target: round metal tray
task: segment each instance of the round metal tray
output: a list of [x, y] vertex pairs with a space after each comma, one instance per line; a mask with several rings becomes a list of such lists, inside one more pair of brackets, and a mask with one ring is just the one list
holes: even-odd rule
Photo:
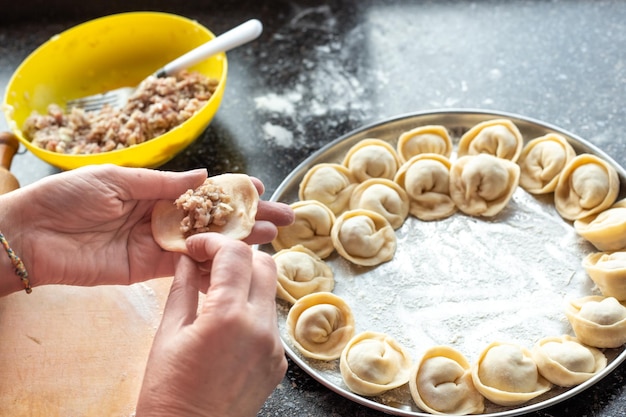
[[[596, 249], [575, 233], [571, 223], [562, 219], [554, 209], [552, 195], [533, 196], [518, 187], [507, 207], [494, 218], [486, 219], [457, 214], [440, 221], [424, 222], [410, 216], [402, 227], [397, 230], [398, 248], [393, 260], [371, 269], [353, 265], [335, 253], [325, 260], [334, 271], [336, 284], [333, 292], [345, 299], [352, 309], [356, 320], [356, 333], [369, 330], [388, 333], [410, 350], [415, 361], [423, 350], [433, 345], [447, 345], [456, 348], [473, 364], [482, 349], [495, 340], [512, 341], [530, 349], [539, 338], [573, 333], [564, 314], [565, 302], [570, 299], [599, 293], [581, 266], [582, 257]], [[446, 110], [403, 115], [358, 129], [333, 141], [303, 161], [278, 187], [271, 200], [291, 203], [298, 200], [298, 186], [306, 172], [316, 164], [326, 162], [340, 163], [348, 149], [364, 138], [384, 139], [394, 146], [401, 133], [419, 126], [437, 124], [447, 127], [455, 146], [462, 134], [477, 123], [494, 118], [507, 118], [517, 125], [526, 141], [553, 132], [564, 135], [578, 153], [592, 153], [603, 158], [615, 167], [620, 177], [620, 199], [626, 195], [626, 171], [600, 149], [572, 134], [552, 125], [510, 113], [460, 110]], [[290, 305], [279, 300], [277, 309], [281, 336], [288, 356], [308, 374], [333, 391], [357, 403], [389, 414], [403, 416], [430, 416], [415, 406], [407, 385], [375, 397], [365, 397], [352, 393], [342, 381], [338, 361], [325, 362], [304, 358], [292, 344], [284, 325]], [[609, 362], [605, 369], [583, 384], [570, 388], [556, 387], [534, 400], [516, 407], [501, 407], [486, 401], [483, 416], [515, 416], [539, 410], [576, 395], [613, 371], [626, 357], [626, 352], [621, 348], [603, 350]], [[260, 249], [274, 253], [269, 244]]]

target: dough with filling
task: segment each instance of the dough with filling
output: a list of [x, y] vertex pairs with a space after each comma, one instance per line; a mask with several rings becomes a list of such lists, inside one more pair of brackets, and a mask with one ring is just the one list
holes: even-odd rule
[[450, 136], [446, 128], [441, 125], [427, 125], [418, 127], [402, 133], [399, 137], [396, 147], [397, 153], [401, 163], [404, 163], [414, 156], [425, 153], [432, 153], [441, 155], [447, 158], [451, 157], [453, 146]]
[[289, 310], [286, 321], [286, 327], [289, 335], [294, 345], [303, 356], [314, 359], [328, 361], [339, 358], [342, 351], [354, 334], [355, 330], [353, 312], [344, 299], [329, 292], [318, 292], [301, 297]]
[[384, 178], [371, 178], [359, 184], [355, 189], [350, 201], [350, 209], [364, 209], [373, 211], [382, 215], [391, 225], [395, 229], [400, 228], [408, 216], [409, 212], [409, 199], [405, 190], [396, 183], [391, 180]]
[[452, 164], [450, 172], [450, 196], [460, 210], [468, 215], [490, 217], [494, 216], [504, 209], [515, 191], [519, 182], [520, 169], [518, 165], [510, 161], [487, 154], [478, 154], [480, 155], [464, 156], [459, 158]]
[[318, 292], [329, 292], [333, 290], [334, 286], [334, 275], [331, 267], [313, 252], [301, 245], [297, 245], [289, 249], [285, 249], [278, 252], [273, 255], [277, 270], [277, 297], [290, 303], [293, 304], [299, 299], [306, 295]]
[[558, 182], [559, 176], [568, 162], [573, 159], [576, 155], [575, 151], [570, 143], [561, 135], [554, 133], [550, 133], [543, 136], [530, 140], [524, 147], [518, 161], [521, 169], [520, 178], [520, 186], [530, 193], [535, 194], [546, 194], [554, 191]]
[[408, 351], [393, 338], [383, 333], [369, 331], [365, 331], [353, 337], [344, 348], [340, 358], [340, 371], [344, 382], [352, 392], [366, 396], [374, 396], [408, 383], [412, 361]]
[[542, 339], [536, 343], [531, 352], [533, 357], [542, 376], [555, 385], [566, 387], [577, 385], [587, 380], [606, 367], [607, 361], [606, 356], [598, 349], [584, 345], [575, 338], [568, 335], [563, 335], [559, 337], [549, 337]]
[[554, 195], [555, 207], [560, 215], [567, 220], [576, 220], [596, 214], [608, 208], [615, 203], [620, 187], [617, 171], [608, 163], [602, 159], [592, 154], [581, 154], [572, 159], [565, 167], [559, 178]]
[[427, 350], [413, 366], [409, 381], [410, 392], [413, 399], [420, 409], [433, 414], [447, 414], [462, 415], [483, 413], [484, 407], [484, 399], [474, 386], [471, 374], [471, 366], [465, 357], [457, 350], [447, 346], [433, 346]]
[[541, 376], [530, 351], [525, 348], [512, 343], [496, 342], [491, 343], [482, 351], [476, 364], [472, 369], [472, 376], [475, 388], [486, 398], [497, 405], [508, 406], [520, 405], [550, 390], [553, 385]]
[[275, 251], [279, 251], [283, 249], [288, 249], [299, 244], [314, 252], [318, 256], [323, 259], [327, 258], [335, 250], [331, 238], [331, 231], [336, 219], [334, 213], [325, 205], [315, 200], [296, 201], [290, 205], [294, 212], [295, 221], [290, 225], [278, 227], [278, 231], [277, 235], [271, 243]]
[[457, 153], [458, 157], [469, 155], [487, 154], [512, 161], [516, 162], [522, 152], [523, 146], [523, 138], [517, 126], [511, 121], [507, 119], [494, 119], [479, 123], [473, 127], [462, 136], [459, 142]]
[[299, 185], [299, 194], [298, 196], [300, 200], [316, 200], [329, 207], [334, 214], [338, 215], [348, 208], [351, 195], [356, 183], [353, 175], [348, 168], [343, 165], [331, 163], [322, 163], [313, 166], [305, 175]]
[[613, 297], [595, 296], [589, 296], [570, 301], [566, 307], [566, 315], [578, 340], [587, 345], [599, 348], [616, 348], [622, 346], [626, 341], [626, 307]]
[[394, 176], [400, 164], [398, 157], [394, 148], [387, 142], [381, 139], [370, 138], [363, 139], [349, 149], [344, 158], [343, 163], [350, 171], [357, 182], [362, 182], [371, 178], [382, 178], [393, 179]]
[[393, 259], [397, 245], [397, 240], [394, 229], [383, 216], [370, 210], [356, 209], [347, 211], [338, 217], [331, 232], [331, 236], [334, 247], [341, 256], [355, 264], [365, 266], [374, 266]]
[[575, 220], [574, 227], [577, 233], [595, 246], [599, 251], [616, 251], [626, 249], [626, 199], [613, 204], [611, 207], [596, 214]]
[[597, 252], [588, 254], [583, 260], [582, 265], [589, 276], [594, 282], [600, 290], [602, 294], [607, 297], [613, 297], [620, 301], [626, 301], [626, 251], [619, 251], [615, 252]]
[[[197, 211], [197, 222], [202, 222], [202, 229], [211, 232], [220, 233], [236, 239], [245, 239], [250, 233], [254, 225], [259, 199], [258, 191], [248, 175], [231, 173], [208, 177], [203, 184], [195, 190], [190, 190], [181, 196], [181, 198], [187, 197], [187, 194], [197, 194], [196, 190], [205, 189], [217, 190], [229, 200], [217, 203], [226, 207], [225, 215], [217, 221], [211, 221], [211, 209], [216, 205], [216, 201], [207, 197], [195, 196], [190, 209]], [[179, 209], [173, 200], [158, 200], [152, 211], [151, 226], [154, 239], [164, 250], [187, 253], [185, 241], [187, 236], [183, 224], [190, 214], [180, 207]]]
[[439, 220], [450, 216], [457, 211], [456, 204], [450, 195], [450, 173], [451, 163], [445, 156], [431, 153], [423, 153], [411, 158], [401, 166], [394, 179], [407, 193], [410, 203], [409, 210], [412, 215], [423, 221]]

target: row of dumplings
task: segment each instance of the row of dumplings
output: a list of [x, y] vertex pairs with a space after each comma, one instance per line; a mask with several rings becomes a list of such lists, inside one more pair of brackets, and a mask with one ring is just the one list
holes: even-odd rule
[[[531, 351], [510, 343], [493, 342], [482, 352], [475, 366], [471, 367], [463, 355], [451, 347], [435, 346], [427, 350], [418, 362], [413, 363], [406, 349], [384, 333], [368, 331], [355, 335], [355, 320], [351, 310], [344, 299], [331, 293], [334, 288], [334, 274], [329, 265], [305, 247], [299, 245], [274, 253], [278, 274], [278, 297], [292, 305], [286, 319], [287, 332], [294, 345], [303, 356], [316, 360], [331, 361], [339, 358], [341, 375], [347, 387], [358, 395], [375, 396], [408, 382], [412, 397], [419, 408], [430, 413], [463, 414], [483, 412], [483, 397], [496, 404], [510, 406], [521, 404], [547, 391], [554, 385], [568, 387], [582, 383], [606, 367], [607, 359], [599, 348], [616, 348], [626, 343], [626, 307], [613, 297], [591, 296], [572, 301], [565, 311], [576, 336], [548, 337], [537, 342]], [[506, 374], [514, 376], [502, 381], [497, 376]]]
[[586, 255], [581, 264], [604, 296], [613, 297], [620, 301], [626, 301], [626, 229], [626, 198], [616, 202], [620, 189], [619, 177], [615, 168], [599, 157], [589, 154], [577, 155], [567, 140], [558, 134], [550, 134], [529, 141], [524, 148], [519, 161], [521, 169], [520, 185], [531, 194], [545, 194], [554, 192], [554, 200], [556, 209], [563, 218], [572, 221], [575, 231], [600, 251]]
[[[309, 170], [300, 184], [299, 193], [300, 200], [292, 205], [296, 215], [296, 222], [293, 226], [281, 229], [273, 244], [276, 251], [301, 243], [323, 258], [329, 256], [335, 249], [348, 260], [361, 265], [375, 265], [391, 259], [395, 250], [395, 239], [390, 230], [399, 228], [409, 214], [426, 221], [445, 218], [460, 209], [468, 215], [493, 216], [504, 208], [518, 184], [531, 194], [554, 194], [555, 207], [563, 218], [573, 222], [576, 232], [602, 252], [588, 255], [583, 261], [585, 269], [604, 295], [626, 301], [626, 227], [626, 199], [615, 202], [621, 187], [616, 169], [599, 157], [589, 154], [577, 155], [571, 144], [559, 134], [552, 133], [530, 140], [524, 147], [522, 136], [514, 123], [506, 119], [494, 119], [476, 125], [460, 138], [457, 154], [458, 159], [451, 163], [452, 142], [445, 127], [437, 125], [422, 126], [400, 134], [395, 150], [387, 141], [365, 138], [349, 149], [341, 164], [317, 164]], [[343, 215], [334, 229], [337, 217]], [[380, 216], [390, 222], [388, 227]]]
[[436, 220], [453, 214], [457, 208], [470, 215], [491, 217], [500, 211], [518, 184], [532, 194], [545, 194], [554, 192], [555, 205], [560, 215], [567, 220], [578, 220], [601, 212], [613, 204], [619, 192], [619, 179], [615, 168], [598, 156], [586, 153], [578, 155], [566, 139], [553, 132], [531, 140], [524, 146], [524, 140], [517, 126], [509, 119], [494, 119], [477, 124], [461, 136], [454, 159], [452, 153], [452, 142], [446, 127], [438, 125], [421, 126], [401, 134], [395, 147], [381, 139], [363, 139], [350, 148], [340, 163], [324, 163], [313, 166], [306, 174], [300, 184], [299, 200], [313, 199], [325, 203], [337, 216], [354, 204], [353, 191], [356, 186], [372, 178], [394, 180], [406, 191], [411, 205], [411, 213], [422, 220]]
[[[564, 219], [573, 221], [578, 233], [604, 252], [589, 255], [582, 263], [603, 294], [572, 301], [565, 312], [577, 337], [549, 338], [539, 342], [532, 352], [538, 374], [550, 381], [547, 385], [538, 380], [537, 390], [529, 390], [530, 382], [522, 388], [505, 387], [491, 381], [485, 386], [480, 381], [488, 379], [476, 364], [471, 380], [480, 394], [480, 409], [449, 404], [437, 406], [436, 389], [412, 380], [418, 371], [410, 378], [411, 394], [420, 408], [432, 412], [472, 413], [482, 411], [482, 396], [497, 404], [510, 405], [522, 403], [548, 390], [551, 383], [567, 387], [581, 382], [606, 366], [606, 358], [597, 348], [618, 347], [626, 343], [626, 307], [620, 302], [626, 298], [626, 251], [615, 252], [626, 244], [626, 201], [615, 203], [619, 190], [619, 179], [614, 168], [600, 158], [588, 154], [576, 155], [570, 144], [559, 135], [551, 134], [532, 140], [523, 148], [520, 132], [510, 120], [498, 119], [478, 124], [460, 139], [456, 160], [451, 161], [452, 145], [445, 128], [441, 126], [424, 126], [401, 134], [395, 151], [386, 141], [366, 138], [353, 146], [340, 164], [319, 164], [311, 168], [300, 183], [299, 200], [291, 205], [297, 217], [294, 225], [279, 229], [278, 237], [272, 242], [279, 271], [278, 296], [294, 305], [312, 293], [333, 291], [334, 283], [332, 271], [322, 260], [335, 251], [355, 264], [374, 265], [391, 259], [395, 250], [395, 229], [399, 228], [410, 213], [423, 221], [448, 217], [458, 210], [473, 216], [493, 216], [504, 208], [518, 185], [533, 194], [554, 193], [555, 208]], [[351, 360], [340, 359], [342, 375], [350, 389], [362, 395], [375, 395], [354, 384]], [[330, 317], [339, 317], [321, 307], [321, 315], [309, 313], [313, 322], [321, 323]], [[295, 327], [289, 333], [303, 356], [313, 357], [299, 341]], [[574, 378], [542, 374], [563, 373], [562, 367], [583, 375]], [[446, 352], [463, 363], [460, 354], [445, 347], [433, 347], [435, 352]], [[384, 335], [373, 333], [386, 342], [362, 342], [370, 345], [396, 346]], [[516, 355], [518, 366], [528, 357], [526, 349], [520, 348]], [[313, 332], [319, 340], [325, 340], [324, 330]], [[534, 351], [551, 351], [547, 359]], [[442, 361], [437, 355], [433, 355], [431, 365]], [[341, 350], [349, 357], [347, 344]], [[288, 318], [290, 330], [295, 321]], [[559, 351], [563, 358], [554, 359]], [[447, 384], [453, 390], [461, 387]]]
[[613, 297], [620, 301], [626, 301], [626, 199], [617, 201], [620, 189], [619, 177], [615, 168], [599, 157], [589, 154], [577, 155], [566, 139], [556, 134], [550, 134], [527, 143], [519, 163], [522, 170], [520, 185], [527, 191], [533, 194], [543, 194], [554, 192], [555, 207], [562, 217], [573, 222], [574, 228], [578, 235], [590, 242], [599, 252], [591, 253], [583, 259], [582, 264], [585, 270], [604, 296]]
[[606, 367], [607, 359], [600, 349], [583, 344], [576, 338], [566, 335], [545, 338], [537, 342], [531, 350], [513, 343], [493, 342], [482, 351], [473, 365], [457, 350], [449, 346], [432, 346], [420, 355], [418, 360], [414, 362], [409, 351], [389, 334], [368, 330], [356, 334], [354, 317], [350, 308], [342, 298], [329, 292], [321, 292], [302, 296], [290, 309], [286, 321], [287, 331], [294, 345], [303, 356], [316, 360], [327, 361], [339, 360], [339, 367], [343, 383], [354, 393], [365, 396], [375, 396], [407, 384], [413, 401], [422, 410], [430, 413], [464, 415], [484, 412], [484, 398], [503, 407], [523, 404], [550, 390], [554, 385], [569, 387], [582, 383]]
[[[367, 253], [356, 256], [362, 265], [363, 258], [372, 258], [367, 264], [372, 265], [389, 259], [389, 252], [381, 257], [376, 249], [393, 247], [388, 231], [380, 231], [387, 225], [381, 224], [379, 217], [384, 217], [393, 229], [399, 228], [410, 214], [424, 221], [443, 219], [459, 211], [472, 216], [493, 217], [504, 208], [519, 185], [532, 194], [554, 193], [555, 208], [564, 219], [574, 221], [577, 232], [599, 248], [621, 249], [626, 246], [626, 201], [614, 204], [620, 188], [618, 173], [609, 163], [592, 154], [577, 155], [566, 139], [554, 132], [534, 139], [523, 146], [523, 138], [515, 124], [508, 119], [495, 119], [477, 124], [460, 138], [456, 158], [452, 159], [452, 142], [445, 127], [437, 125], [421, 126], [400, 135], [396, 147], [381, 139], [363, 139], [350, 148], [340, 163], [318, 163], [307, 171], [299, 185], [297, 214], [302, 214], [303, 222], [280, 230], [274, 245], [276, 250], [287, 248], [299, 240], [310, 246], [323, 258], [339, 246], [349, 253], [353, 246], [362, 247], [364, 243], [372, 245]], [[341, 218], [340, 223], [349, 218], [344, 231], [337, 232], [340, 241], [329, 239], [334, 221], [348, 211], [353, 212]], [[371, 236], [357, 238], [355, 229], [362, 232], [366, 229]], [[328, 210], [309, 206], [312, 201], [323, 204]], [[614, 226], [617, 218], [619, 231]]]

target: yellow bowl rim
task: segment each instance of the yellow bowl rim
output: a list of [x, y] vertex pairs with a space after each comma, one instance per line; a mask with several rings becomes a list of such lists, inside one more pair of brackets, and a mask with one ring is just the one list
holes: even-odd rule
[[[22, 67], [26, 65], [28, 60], [50, 44], [54, 39], [71, 31], [77, 30], [95, 22], [136, 15], [154, 15], [183, 20], [197, 27], [214, 39], [214, 33], [196, 20], [172, 13], [156, 11], [132, 11], [112, 14], [91, 19], [68, 28], [54, 35], [35, 49], [20, 63], [11, 76], [6, 86], [2, 104], [2, 109], [9, 127], [21, 143], [37, 157], [47, 163], [62, 169], [70, 169], [91, 164], [84, 160], [98, 159], [103, 155], [113, 155], [112, 159], [118, 154], [123, 153], [154, 141], [159, 143], [169, 133], [184, 128], [188, 120], [170, 130], [165, 134], [133, 146], [126, 148], [92, 154], [66, 154], [50, 151], [34, 145], [23, 135], [22, 131], [10, 115], [9, 95], [11, 90], [10, 88]], [[221, 56], [222, 68], [216, 91], [209, 101], [204, 105], [200, 111], [208, 106], [214, 98], [221, 100], [223, 93], [218, 94], [218, 90], [225, 90], [228, 70], [228, 62], [225, 52], [214, 55]], [[37, 154], [41, 154], [52, 159], [61, 159], [76, 162], [63, 164], [55, 164]], [[188, 142], [191, 144], [195, 139]], [[198, 114], [197, 112], [192, 118]]]

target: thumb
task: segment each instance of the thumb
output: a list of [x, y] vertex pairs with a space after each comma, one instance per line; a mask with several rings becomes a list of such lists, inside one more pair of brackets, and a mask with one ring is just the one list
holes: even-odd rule
[[160, 331], [170, 335], [177, 332], [180, 328], [192, 323], [195, 319], [197, 314], [199, 298], [199, 286], [201, 274], [196, 265], [189, 257], [182, 255], [177, 262], [175, 275], [172, 283], [167, 301], [165, 306], [161, 323]]

